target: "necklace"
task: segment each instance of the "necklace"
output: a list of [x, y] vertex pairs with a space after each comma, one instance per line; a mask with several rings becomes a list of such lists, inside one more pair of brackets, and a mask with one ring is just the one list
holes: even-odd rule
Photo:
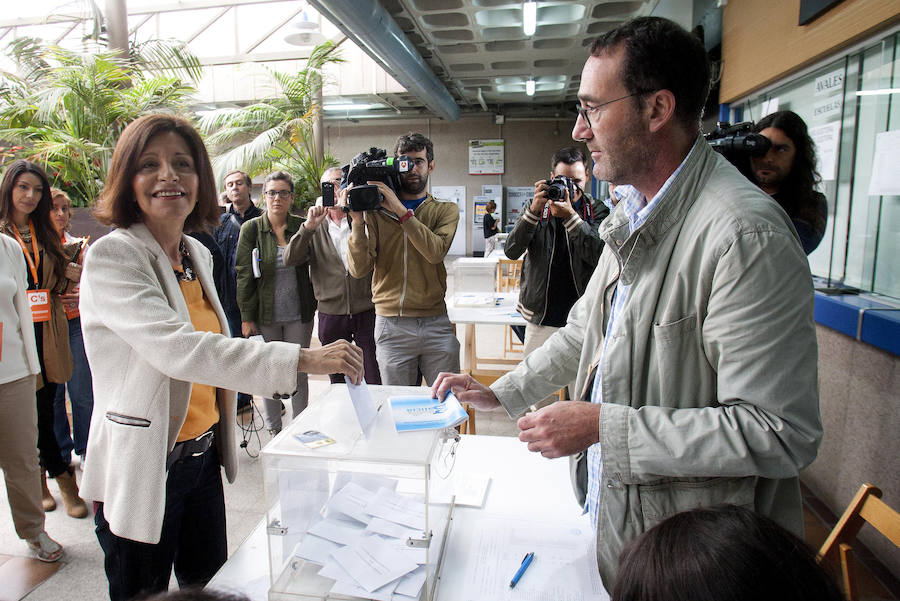
[[179, 250], [182, 260], [182, 271], [173, 270], [177, 279], [183, 282], [190, 282], [196, 280], [196, 274], [193, 268], [189, 253], [183, 239], [179, 244]]
[[27, 243], [31, 241], [31, 231], [27, 224], [24, 228], [16, 227], [23, 241]]

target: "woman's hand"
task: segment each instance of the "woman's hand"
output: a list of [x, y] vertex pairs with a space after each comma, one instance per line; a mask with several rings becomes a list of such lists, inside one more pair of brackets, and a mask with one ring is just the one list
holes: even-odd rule
[[363, 379], [364, 374], [362, 349], [344, 340], [339, 340], [313, 350], [302, 349], [299, 357], [297, 371], [309, 374], [325, 374], [342, 373], [355, 384], [359, 384]]
[[75, 263], [69, 262], [65, 269], [65, 277], [72, 282], [79, 283], [82, 271], [82, 265]]
[[242, 321], [241, 326], [242, 335], [246, 338], [259, 334], [259, 329], [254, 321]]

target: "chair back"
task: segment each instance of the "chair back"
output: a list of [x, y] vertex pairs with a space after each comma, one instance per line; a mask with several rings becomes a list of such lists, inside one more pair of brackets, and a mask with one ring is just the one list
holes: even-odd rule
[[852, 544], [863, 525], [867, 522], [897, 546], [900, 547], [900, 514], [881, 500], [882, 490], [870, 484], [863, 484], [823, 544], [818, 553], [819, 562], [826, 561], [839, 563], [844, 591], [849, 601], [858, 601], [856, 589], [853, 562]]
[[514, 260], [510, 259], [499, 259], [497, 264], [496, 279], [496, 292], [511, 292], [519, 289], [523, 261], [519, 259]]

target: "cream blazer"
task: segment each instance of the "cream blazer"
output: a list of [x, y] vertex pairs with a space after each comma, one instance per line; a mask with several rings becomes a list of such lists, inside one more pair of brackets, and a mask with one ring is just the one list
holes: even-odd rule
[[15, 301], [15, 306], [18, 313], [21, 337], [23, 342], [29, 373], [36, 375], [41, 373], [39, 359], [37, 353], [31, 310], [27, 300], [26, 290], [28, 286], [24, 256], [20, 246], [15, 239], [0, 233], [0, 268], [12, 271], [16, 280], [18, 289]]
[[265, 343], [230, 337], [226, 318], [217, 296], [212, 273], [212, 259], [206, 248], [191, 237], [183, 236], [201, 285], [216, 313], [224, 335], [194, 330], [182, 292], [166, 255], [144, 224], [138, 224], [111, 232], [93, 244], [86, 256], [81, 282], [80, 307], [85, 349], [93, 374], [94, 406], [81, 491], [83, 498], [103, 502], [105, 519], [118, 537], [154, 544], [160, 541], [165, 505], [166, 457], [173, 448], [186, 416], [193, 382], [216, 386], [220, 418], [215, 430], [219, 456], [229, 482], [233, 482], [237, 469], [235, 431], [236, 389], [271, 398], [274, 393], [287, 394], [295, 389], [300, 345], [278, 342]]

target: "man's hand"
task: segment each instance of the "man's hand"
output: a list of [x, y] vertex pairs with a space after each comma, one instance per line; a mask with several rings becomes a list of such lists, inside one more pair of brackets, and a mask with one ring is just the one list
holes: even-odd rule
[[359, 384], [364, 378], [363, 351], [357, 346], [353, 345], [345, 340], [338, 340], [314, 350], [306, 349], [301, 350], [298, 362], [297, 371], [309, 374], [324, 374], [343, 373], [353, 384]]
[[477, 381], [471, 375], [440, 372], [432, 387], [432, 397], [443, 400], [448, 392], [452, 392], [460, 402], [468, 403], [480, 410], [490, 410], [500, 407], [499, 401], [491, 389]]
[[258, 327], [254, 321], [242, 321], [241, 326], [242, 335], [247, 338], [256, 335], [260, 334]]
[[572, 205], [568, 190], [566, 190], [564, 199], [561, 201], [555, 201], [549, 202], [549, 208], [551, 215], [565, 220], [575, 213], [575, 211]]
[[[341, 190], [337, 198], [336, 203], [339, 206], [349, 206], [348, 196], [349, 192], [354, 186], [353, 184], [349, 184], [348, 186]], [[364, 212], [360, 212], [348, 211], [348, 215], [352, 223], [363, 224], [365, 223]]]
[[527, 444], [529, 451], [540, 452], [544, 457], [553, 458], [571, 455], [584, 450], [593, 444], [599, 442], [599, 417], [602, 405], [580, 401], [564, 401], [551, 404], [535, 412], [521, 417], [517, 423], [520, 430], [519, 439]]
[[312, 231], [318, 228], [325, 219], [327, 215], [326, 208], [323, 206], [314, 205], [309, 207], [307, 216], [307, 220], [304, 224], [304, 227]]
[[530, 209], [533, 214], [540, 216], [542, 214], [544, 206], [547, 204], [548, 200], [546, 196], [546, 191], [548, 187], [545, 180], [542, 179], [535, 182], [533, 199], [530, 206]]
[[408, 209], [401, 202], [393, 191], [385, 183], [378, 181], [368, 181], [367, 184], [376, 185], [383, 196], [382, 207], [394, 213], [399, 218], [406, 214]]

